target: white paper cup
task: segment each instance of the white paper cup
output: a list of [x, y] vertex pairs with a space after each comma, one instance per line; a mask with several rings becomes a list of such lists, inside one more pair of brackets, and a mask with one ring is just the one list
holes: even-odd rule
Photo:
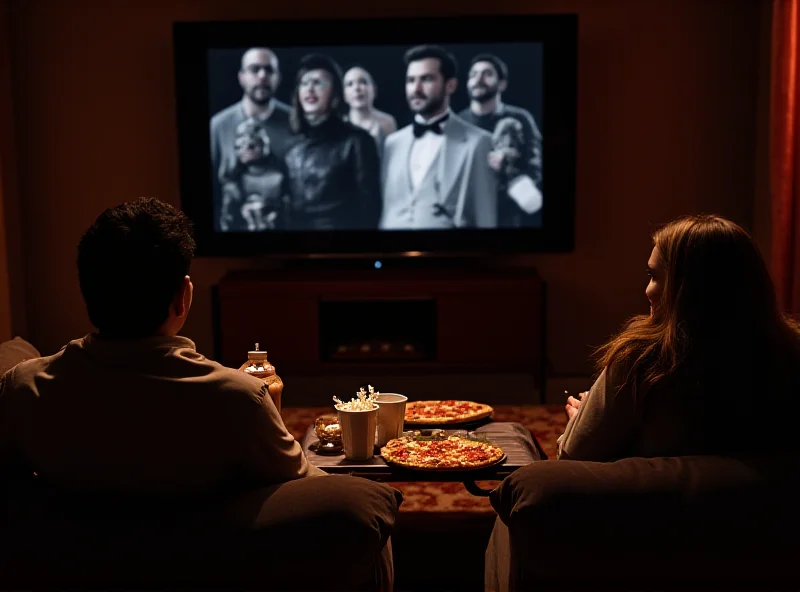
[[400, 437], [402, 435], [404, 424], [404, 419], [407, 397], [399, 394], [389, 393], [379, 393], [374, 397], [380, 408], [378, 412], [377, 423], [376, 445], [380, 447], [384, 446], [389, 440]]
[[380, 406], [376, 406], [370, 411], [350, 411], [342, 409], [337, 409], [345, 458], [349, 460], [368, 460], [374, 456], [374, 442], [377, 425], [377, 417]]

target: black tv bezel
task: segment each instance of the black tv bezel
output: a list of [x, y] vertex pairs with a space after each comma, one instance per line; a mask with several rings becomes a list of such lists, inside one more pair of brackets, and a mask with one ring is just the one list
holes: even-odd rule
[[[389, 255], [416, 252], [438, 255], [459, 254], [566, 252], [574, 250], [575, 222], [576, 116], [577, 93], [577, 16], [573, 14], [549, 14], [422, 18], [185, 22], [173, 22], [173, 29], [181, 207], [194, 224], [199, 256], [273, 255], [278, 256], [341, 255]], [[420, 43], [471, 43], [534, 42], [543, 43], [543, 147], [544, 165], [542, 229], [481, 229], [394, 231], [373, 231], [222, 233], [214, 231], [212, 207], [207, 67], [207, 51], [211, 48], [243, 47], [262, 44], [267, 37], [271, 47], [329, 45], [414, 45]]]

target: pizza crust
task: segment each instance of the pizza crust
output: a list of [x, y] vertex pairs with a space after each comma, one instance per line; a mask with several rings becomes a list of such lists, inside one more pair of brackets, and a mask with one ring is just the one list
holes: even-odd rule
[[[442, 401], [411, 401], [406, 404], [405, 423], [409, 425], [447, 425], [473, 422], [489, 417], [493, 414], [493, 408], [488, 405], [471, 401], [449, 400]], [[470, 407], [466, 411], [462, 408], [466, 406]]]

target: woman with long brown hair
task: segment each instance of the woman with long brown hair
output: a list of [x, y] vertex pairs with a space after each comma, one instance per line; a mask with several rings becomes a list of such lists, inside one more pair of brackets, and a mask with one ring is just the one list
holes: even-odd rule
[[632, 456], [648, 457], [704, 454], [743, 455], [754, 446], [754, 438], [769, 438], [768, 447], [777, 451], [797, 443], [780, 421], [789, 421], [800, 393], [800, 331], [795, 323], [780, 312], [767, 267], [754, 241], [739, 225], [718, 216], [685, 216], [666, 225], [653, 234], [654, 247], [648, 263], [649, 282], [646, 290], [651, 314], [633, 317], [621, 332], [596, 352], [599, 376], [589, 392], [568, 400], [569, 423], [559, 442], [559, 459], [607, 461]]

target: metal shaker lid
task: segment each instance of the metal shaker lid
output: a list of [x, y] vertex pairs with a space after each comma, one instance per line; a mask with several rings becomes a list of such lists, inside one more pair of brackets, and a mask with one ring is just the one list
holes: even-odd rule
[[259, 350], [259, 343], [255, 343], [255, 349], [248, 352], [248, 356], [250, 360], [259, 361], [263, 361], [267, 360], [267, 351], [263, 351]]

